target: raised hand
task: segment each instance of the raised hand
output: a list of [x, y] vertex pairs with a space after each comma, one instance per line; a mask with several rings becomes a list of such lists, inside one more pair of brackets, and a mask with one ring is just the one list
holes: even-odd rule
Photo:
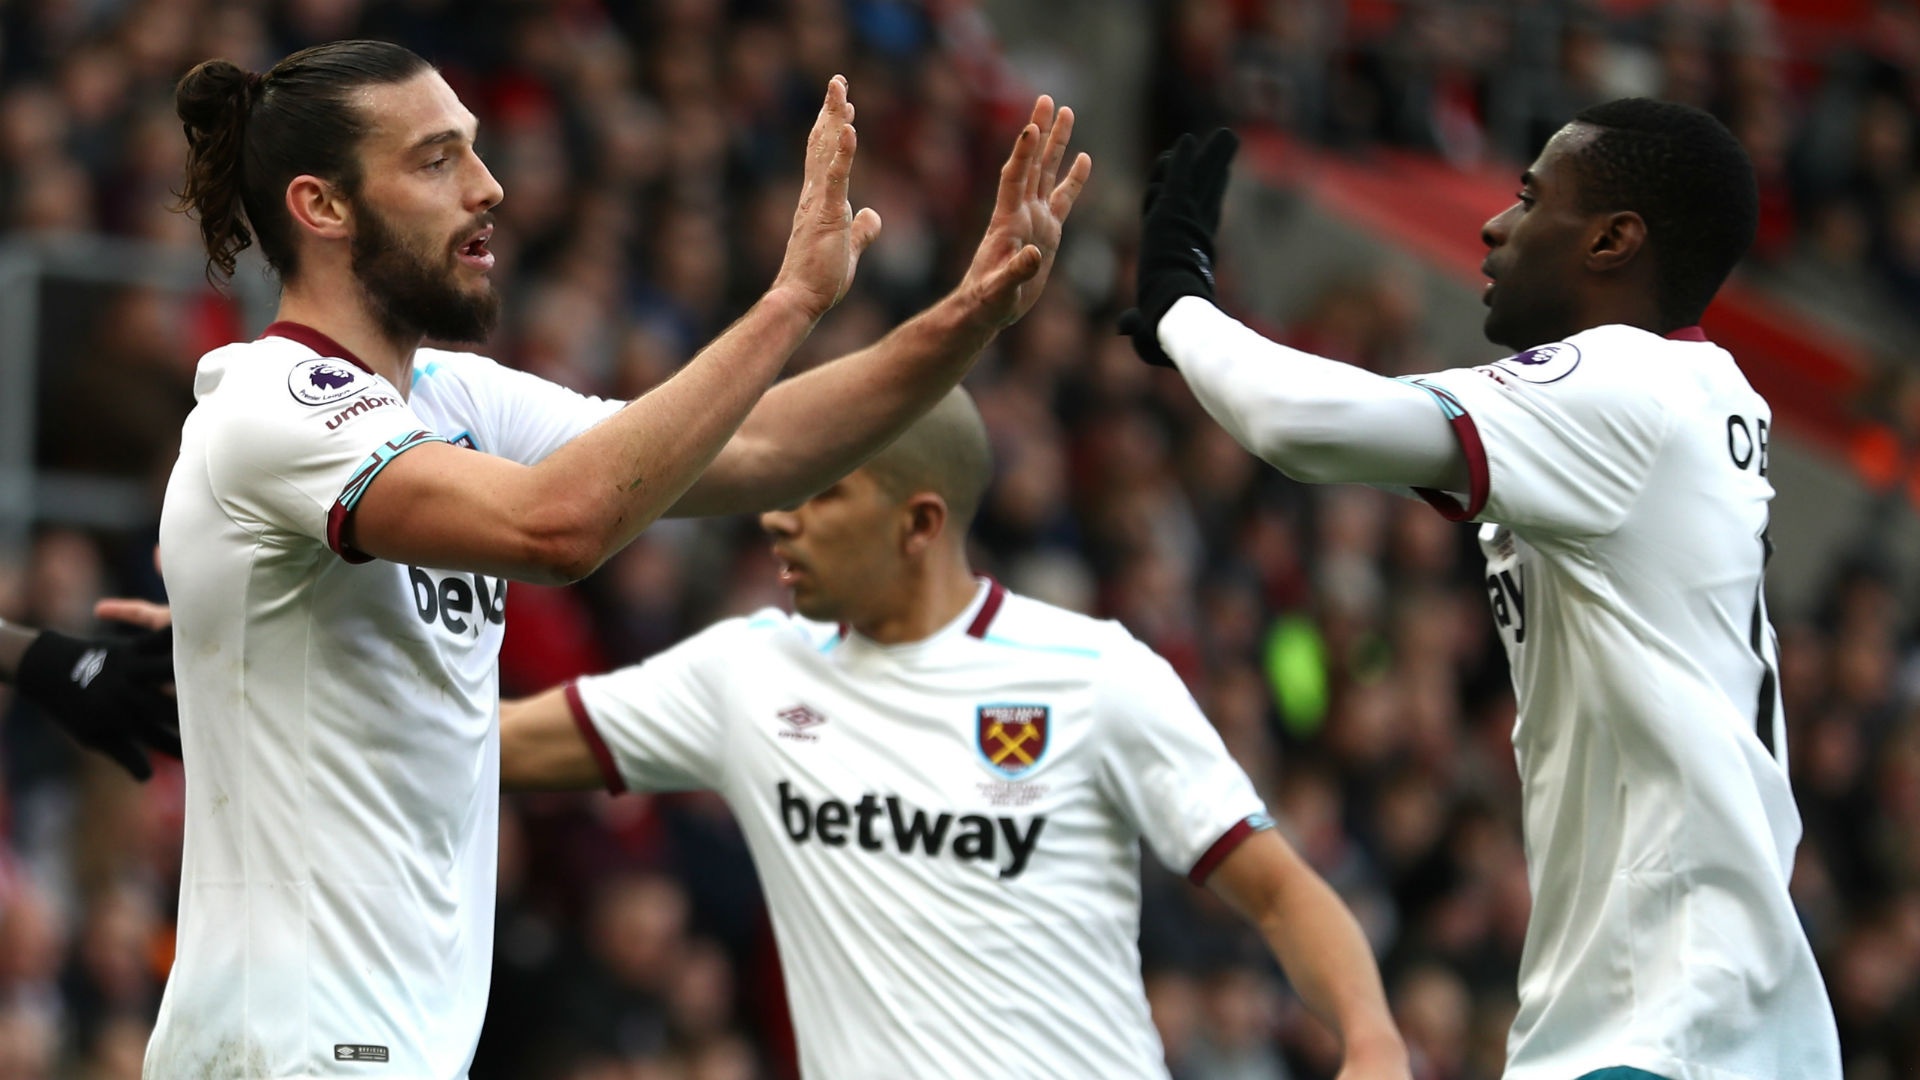
[[1010, 325], [1026, 313], [1041, 295], [1057, 254], [1064, 224], [1091, 173], [1092, 158], [1084, 152], [1077, 155], [1064, 178], [1059, 176], [1075, 120], [1071, 108], [1056, 108], [1050, 96], [1037, 98], [1029, 124], [1022, 130], [1001, 173], [993, 215], [959, 291], [978, 305], [981, 316], [996, 326]]
[[1157, 340], [1157, 323], [1179, 299], [1191, 295], [1215, 301], [1213, 260], [1222, 204], [1239, 139], [1230, 130], [1217, 129], [1203, 141], [1188, 133], [1157, 158], [1147, 183], [1137, 273], [1136, 306], [1121, 314], [1118, 331], [1132, 337], [1137, 353], [1150, 364], [1174, 366]]
[[822, 107], [809, 136], [802, 189], [783, 263], [772, 287], [774, 292], [790, 291], [816, 321], [843, 298], [852, 282], [859, 257], [881, 230], [881, 218], [869, 207], [854, 214], [848, 199], [849, 181], [858, 139], [853, 124], [855, 110], [847, 96], [847, 81], [837, 74], [830, 81]]

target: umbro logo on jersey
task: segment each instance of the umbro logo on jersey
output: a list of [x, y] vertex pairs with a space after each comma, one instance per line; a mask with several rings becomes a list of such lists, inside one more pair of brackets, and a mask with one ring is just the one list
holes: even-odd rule
[[949, 850], [960, 862], [1001, 862], [1004, 847], [1004, 863], [997, 876], [1008, 881], [1024, 873], [1048, 818], [1040, 814], [1024, 821], [1008, 816], [933, 814], [905, 805], [898, 796], [866, 793], [854, 804], [831, 798], [812, 803], [784, 780], [776, 786], [784, 831], [796, 845], [816, 840], [825, 847], [844, 848], [850, 841], [866, 852], [882, 852], [891, 847], [902, 855], [923, 854], [936, 857]]
[[1050, 706], [1035, 704], [993, 704], [979, 706], [977, 713], [977, 747], [986, 765], [1000, 776], [1010, 780], [1022, 777], [1037, 767], [1044, 756], [1048, 744]]
[[310, 406], [325, 405], [352, 395], [367, 387], [351, 365], [335, 359], [310, 359], [293, 365], [288, 376], [288, 388], [295, 400]]
[[390, 1060], [388, 1047], [381, 1045], [355, 1044], [336, 1044], [333, 1049], [336, 1061], [351, 1062], [365, 1062], [384, 1063]]
[[826, 717], [806, 704], [802, 703], [779, 711], [776, 715], [787, 726], [777, 733], [780, 737], [800, 741], [817, 741], [819, 737], [808, 730], [828, 722]]
[[393, 397], [385, 395], [363, 397], [327, 420], [326, 425], [329, 430], [334, 430], [351, 418], [382, 407], [398, 404], [398, 400]]

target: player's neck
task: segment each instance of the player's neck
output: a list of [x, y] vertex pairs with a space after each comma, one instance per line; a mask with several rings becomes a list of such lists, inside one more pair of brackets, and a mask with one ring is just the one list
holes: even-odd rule
[[[1611, 325], [1624, 325], [1656, 334], [1664, 334], [1679, 327], [1666, 324], [1661, 314], [1654, 289], [1648, 285], [1636, 287], [1619, 287], [1597, 292], [1588, 303], [1576, 331]], [[1556, 340], [1563, 340], [1569, 333]]]
[[962, 557], [939, 560], [940, 566], [923, 566], [903, 583], [898, 602], [853, 623], [855, 630], [868, 639], [882, 645], [904, 645], [924, 640], [953, 622], [972, 604], [978, 593], [979, 583]]
[[356, 284], [349, 276], [344, 291], [308, 283], [286, 285], [275, 320], [301, 324], [321, 333], [352, 353], [360, 363], [387, 380], [405, 396], [411, 388], [413, 359], [421, 340], [417, 335], [397, 341], [381, 328]]

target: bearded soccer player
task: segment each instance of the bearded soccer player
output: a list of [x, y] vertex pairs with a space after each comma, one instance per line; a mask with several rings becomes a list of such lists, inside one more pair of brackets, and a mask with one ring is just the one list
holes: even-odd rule
[[964, 535], [992, 473], [986, 431], [970, 399], [959, 389], [869, 463], [798, 507], [761, 516], [798, 615], [771, 610], [722, 622], [639, 665], [502, 706], [502, 778], [510, 788], [717, 789], [738, 816], [764, 885], [787, 983], [803, 1073], [812, 1078], [1167, 1077], [1162, 1052], [1148, 1014], [1138, 963], [1139, 839], [1256, 922], [1308, 1005], [1344, 1039], [1344, 1079], [1408, 1077], [1406, 1052], [1391, 1022], [1369, 946], [1340, 900], [1273, 830], [1260, 799], [1169, 665], [1123, 629], [1011, 593], [969, 571]]
[[422, 339], [481, 341], [494, 322], [492, 210], [504, 194], [475, 152], [476, 122], [436, 70], [406, 49], [379, 42], [337, 42], [292, 55], [262, 75], [210, 60], [182, 79], [176, 101], [191, 146], [184, 200], [199, 217], [212, 268], [231, 274], [236, 253], [256, 239], [284, 287], [277, 321], [262, 338], [204, 356], [162, 516], [160, 562], [171, 599], [187, 789], [179, 948], [144, 1068], [147, 1078], [331, 1076], [464, 1077], [473, 1052], [489, 986], [498, 794], [497, 668], [508, 579], [567, 582], [586, 574], [659, 515], [761, 510], [815, 492], [877, 449], [954, 384], [986, 341], [1033, 303], [1091, 162], [1083, 154], [1060, 176], [1072, 115], [1042, 97], [1005, 167], [987, 236], [957, 291], [869, 348], [766, 391], [792, 351], [841, 295], [880, 220], [846, 199], [856, 140], [844, 80], [833, 79], [807, 145], [804, 179], [784, 262], [767, 294], [666, 384], [627, 406], [583, 397], [472, 354], [421, 348]]
[[1212, 243], [1235, 141], [1228, 132], [1176, 144], [1149, 185], [1136, 309], [1122, 322], [1144, 359], [1177, 367], [1208, 412], [1248, 448], [1297, 479], [1411, 488], [1452, 519], [1479, 522], [1494, 613], [1509, 656], [1519, 709], [1514, 733], [1533, 901], [1505, 1073], [1508, 1080], [1781, 1080], [1841, 1075], [1833, 1010], [1787, 889], [1801, 826], [1789, 785], [1773, 635], [1765, 609], [1770, 408], [1697, 322], [1754, 235], [1758, 206], [1753, 170], [1739, 142], [1712, 116], [1687, 106], [1629, 98], [1585, 109], [1555, 135], [1523, 175], [1517, 203], [1484, 225], [1487, 338], [1518, 352], [1493, 364], [1394, 381], [1267, 341], [1220, 311], [1213, 294]]

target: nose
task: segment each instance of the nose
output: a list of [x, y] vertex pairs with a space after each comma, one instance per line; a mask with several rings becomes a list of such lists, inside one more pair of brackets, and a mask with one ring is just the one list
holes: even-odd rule
[[1520, 204], [1516, 201], [1512, 206], [1491, 218], [1484, 224], [1480, 234], [1482, 242], [1489, 248], [1495, 248], [1506, 242], [1510, 228], [1510, 218]]
[[476, 155], [474, 159], [478, 169], [477, 181], [472, 190], [471, 202], [476, 212], [490, 209], [498, 205], [504, 199], [504, 190], [482, 160]]
[[777, 538], [791, 537], [797, 531], [798, 515], [791, 509], [778, 509], [764, 512], [760, 515], [759, 522], [763, 531]]

